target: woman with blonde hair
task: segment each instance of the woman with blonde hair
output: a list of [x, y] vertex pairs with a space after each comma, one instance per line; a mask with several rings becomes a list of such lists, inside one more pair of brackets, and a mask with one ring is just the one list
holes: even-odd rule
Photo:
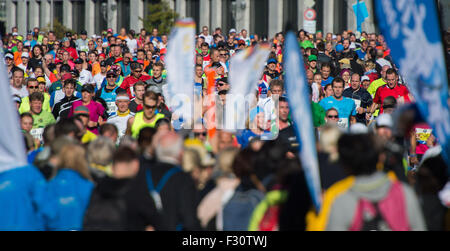
[[114, 151], [116, 150], [115, 144], [110, 138], [106, 137], [98, 137], [97, 139], [89, 143], [87, 147], [87, 158], [90, 170], [93, 176], [94, 180], [104, 177], [107, 175], [110, 176], [112, 175], [112, 163]]
[[48, 188], [48, 197], [47, 209], [44, 214], [45, 216], [47, 230], [54, 231], [78, 231], [82, 229], [83, 217], [88, 206], [94, 185], [90, 174], [86, 157], [86, 151], [81, 145], [74, 143], [69, 143], [62, 146], [57, 156], [57, 175], [49, 181]]

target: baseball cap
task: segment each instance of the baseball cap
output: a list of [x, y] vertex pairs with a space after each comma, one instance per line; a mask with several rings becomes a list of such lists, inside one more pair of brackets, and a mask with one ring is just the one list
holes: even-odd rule
[[90, 113], [88, 108], [85, 106], [79, 106], [75, 108], [74, 113], [75, 117], [77, 115], [84, 115], [89, 116], [89, 112]]
[[113, 32], [112, 28], [110, 28], [106, 30], [108, 31], [106, 32], [111, 32], [112, 33]]
[[238, 43], [238, 45], [245, 45], [245, 41], [243, 40], [239, 40]]
[[74, 68], [71, 72], [71, 74], [77, 76], [75, 77], [79, 77], [79, 72], [75, 69]]
[[393, 127], [393, 123], [391, 115], [387, 114], [380, 114], [376, 120], [376, 127], [387, 127], [391, 128]]
[[218, 62], [216, 62], [212, 64], [212, 67], [217, 67], [218, 68], [224, 66]]
[[267, 65], [272, 64], [272, 63], [277, 64], [277, 60], [273, 58], [271, 58], [267, 61]]
[[46, 83], [46, 81], [44, 77], [38, 77], [37, 80], [39, 83]]
[[66, 32], [66, 37], [71, 37], [72, 35], [72, 33], [70, 32]]
[[26, 57], [24, 58], [29, 58], [29, 53], [27, 52], [22, 52], [21, 57], [21, 58]]
[[70, 40], [66, 37], [65, 36], [62, 40], [62, 42], [65, 42]]
[[6, 52], [5, 58], [15, 59], [14, 58], [14, 57], [12, 53], [8, 52], [7, 54]]
[[73, 62], [76, 64], [83, 64], [84, 62], [84, 60], [80, 58], [78, 58]]
[[313, 61], [317, 61], [317, 56], [315, 55], [311, 55], [308, 57], [308, 61], [310, 62]]
[[85, 92], [86, 91], [90, 93], [94, 93], [95, 91], [94, 87], [93, 86], [89, 84], [85, 84], [84, 86], [83, 84], [82, 91], [83, 92]]
[[20, 104], [21, 102], [22, 104], [22, 100], [21, 97], [17, 95], [13, 95], [13, 101]]
[[370, 78], [369, 77], [365, 75], [365, 77], [364, 75], [361, 79], [361, 81], [370, 81]]
[[20, 35], [16, 32], [13, 32], [12, 34], [13, 36], [17, 36]]
[[369, 132], [368, 127], [365, 125], [361, 123], [356, 123], [350, 126], [350, 134], [365, 134]]
[[233, 29], [230, 29], [229, 33], [231, 34], [232, 33], [236, 33], [236, 29], [232, 28]]
[[87, 35], [87, 31], [84, 30], [80, 32], [80, 35]]
[[113, 70], [109, 70], [106, 75], [108, 76], [111, 75], [117, 76], [116, 72]]
[[104, 60], [100, 62], [100, 66], [103, 67], [107, 67], [107, 64], [105, 60]]
[[342, 44], [338, 44], [337, 46], [336, 44], [336, 52], [342, 52], [344, 50], [344, 46]]
[[70, 73], [66, 73], [60, 78], [64, 81], [72, 78], [72, 74]]

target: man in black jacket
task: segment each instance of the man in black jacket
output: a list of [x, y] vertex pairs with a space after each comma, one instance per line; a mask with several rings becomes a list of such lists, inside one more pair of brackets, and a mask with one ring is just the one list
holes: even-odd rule
[[83, 227], [83, 231], [129, 231], [152, 230], [159, 225], [159, 217], [155, 210], [145, 212], [148, 217], [145, 226], [141, 227], [135, 222], [136, 216], [142, 214], [140, 210], [144, 207], [135, 207], [134, 205], [139, 204], [144, 199], [140, 196], [147, 196], [144, 194], [129, 194], [128, 192], [131, 188], [139, 168], [139, 158], [136, 152], [128, 147], [121, 147], [114, 153], [112, 170], [113, 174], [111, 177], [108, 176], [100, 180], [92, 193], [90, 202], [84, 218]]
[[77, 84], [75, 79], [69, 79], [64, 82], [63, 89], [65, 96], [62, 100], [55, 104], [53, 108], [52, 113], [56, 120], [59, 121], [59, 120], [67, 118], [69, 114], [69, 112], [73, 102], [80, 99], [80, 98], [74, 96], [75, 88]]
[[168, 132], [155, 135], [156, 148], [155, 151], [157, 162], [141, 161], [141, 166], [136, 180], [130, 193], [136, 196], [143, 193], [147, 197], [134, 206], [140, 207], [142, 213], [135, 221], [142, 228], [152, 223], [147, 221], [150, 218], [148, 214], [155, 210], [161, 215], [161, 225], [155, 226], [155, 230], [170, 231], [175, 231], [179, 230], [188, 231], [199, 231], [201, 228], [197, 215], [198, 194], [193, 179], [188, 173], [184, 173], [180, 168], [183, 152], [183, 140], [179, 135], [173, 132]]
[[351, 88], [344, 89], [343, 96], [350, 98], [355, 101], [357, 114], [356, 117], [356, 121], [365, 125], [367, 125], [366, 114], [373, 102], [372, 96], [368, 93], [365, 89], [361, 88], [361, 76], [357, 73], [353, 73], [351, 77]]

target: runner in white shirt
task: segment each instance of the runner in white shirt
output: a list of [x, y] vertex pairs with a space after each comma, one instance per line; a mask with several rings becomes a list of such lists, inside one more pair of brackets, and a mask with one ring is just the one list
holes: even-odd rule
[[100, 65], [101, 72], [97, 74], [93, 77], [93, 83], [94, 81], [97, 87], [97, 90], [101, 89], [101, 86], [106, 76], [107, 70], [107, 66], [106, 61], [102, 61], [101, 60]]
[[127, 123], [129, 119], [129, 118], [134, 117], [135, 114], [130, 112], [129, 108], [130, 100], [128, 95], [127, 92], [119, 92], [116, 97], [117, 114], [110, 117], [107, 121], [108, 123], [113, 124], [117, 127], [118, 131], [118, 139], [117, 144], [119, 144], [121, 139], [125, 134], [127, 127]]
[[206, 43], [208, 43], [208, 44], [210, 47], [213, 41], [213, 37], [210, 35], [209, 34], [209, 30], [208, 26], [203, 26], [202, 31], [202, 32], [199, 36], [199, 37], [203, 37]]
[[83, 85], [85, 85], [87, 83], [91, 83], [94, 81], [92, 76], [91, 72], [85, 69], [83, 69], [83, 66], [84, 60], [80, 58], [77, 58], [74, 63], [75, 63], [75, 69], [79, 72], [79, 76], [78, 81]]

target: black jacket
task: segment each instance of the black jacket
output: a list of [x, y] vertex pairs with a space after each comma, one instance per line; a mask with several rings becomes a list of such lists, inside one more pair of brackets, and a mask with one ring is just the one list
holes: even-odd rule
[[[144, 229], [137, 227], [134, 221], [134, 215], [137, 211], [130, 207], [142, 198], [138, 196], [127, 196], [127, 193], [131, 186], [133, 179], [116, 179], [108, 177], [104, 177], [97, 185], [92, 194], [88, 209], [86, 211], [83, 224], [83, 231], [135, 231], [144, 230]], [[151, 217], [151, 224], [147, 224], [153, 226], [158, 225], [158, 216], [155, 212]]]
[[68, 118], [69, 113], [73, 102], [81, 99], [74, 96], [69, 97], [65, 96], [64, 98], [59, 101], [61, 102], [56, 103], [53, 108], [52, 113], [56, 120], [59, 118], [63, 119]]
[[[360, 100], [361, 102], [360, 106], [363, 108], [368, 108], [372, 105], [373, 101], [372, 97], [365, 89], [361, 88], [360, 87], [358, 91], [354, 91], [351, 87], [346, 89], [343, 92], [343, 96], [349, 98], [356, 100]], [[361, 114], [357, 113], [356, 118], [357, 122], [359, 123], [366, 124], [366, 122], [365, 113]]]
[[175, 231], [180, 228], [185, 231], [197, 231], [202, 230], [197, 215], [198, 197], [199, 195], [197, 191], [193, 180], [188, 173], [180, 172], [174, 174], [167, 182], [160, 193], [163, 209], [160, 215], [160, 224], [156, 225], [151, 221], [156, 210], [155, 204], [149, 192], [146, 179], [146, 171], [150, 169], [154, 186], [156, 187], [165, 173], [174, 167], [174, 165], [163, 163], [156, 163], [144, 160], [141, 160], [141, 167], [134, 183], [129, 192], [129, 196], [139, 196], [140, 200], [133, 201], [133, 207], [140, 212], [137, 214], [133, 214], [134, 218], [133, 222], [139, 227], [142, 228], [149, 225], [153, 225], [157, 231]]

